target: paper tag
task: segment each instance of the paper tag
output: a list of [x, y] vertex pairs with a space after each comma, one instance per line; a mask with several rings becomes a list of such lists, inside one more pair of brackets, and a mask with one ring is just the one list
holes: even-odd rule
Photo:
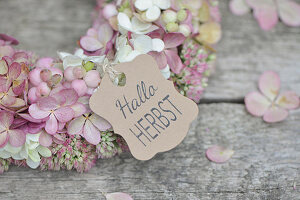
[[150, 55], [141, 55], [131, 62], [118, 64], [114, 69], [126, 75], [126, 82], [125, 86], [117, 86], [112, 83], [108, 75], [105, 75], [101, 82], [100, 88], [94, 93], [90, 99], [90, 106], [93, 112], [104, 118], [111, 123], [115, 133], [120, 134], [126, 141], [133, 156], [140, 160], [147, 160], [152, 158], [156, 153], [170, 150], [179, 144], [187, 134], [190, 124], [198, 116], [198, 106], [191, 100], [178, 93], [174, 87], [173, 82], [165, 79], [160, 72], [156, 62]]

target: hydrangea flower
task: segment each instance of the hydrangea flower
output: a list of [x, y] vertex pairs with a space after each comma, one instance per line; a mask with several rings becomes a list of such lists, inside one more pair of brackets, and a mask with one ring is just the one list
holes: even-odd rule
[[21, 97], [27, 89], [28, 85], [27, 79], [29, 70], [27, 66], [25, 64], [21, 64], [17, 62], [13, 62], [10, 58], [6, 57], [6, 59], [4, 59], [0, 60], [0, 107], [1, 105], [8, 108], [19, 108], [26, 105], [26, 102]]
[[182, 62], [179, 56], [177, 51], [177, 47], [183, 43], [185, 39], [186, 39], [184, 35], [180, 33], [166, 33], [162, 30], [160, 29], [159, 31], [153, 32], [149, 35], [154, 38], [158, 40], [158, 38], [162, 38], [163, 42], [162, 49], [160, 46], [160, 51], [153, 51], [148, 54], [152, 55], [156, 60], [158, 65], [161, 70], [166, 68], [167, 64], [169, 66], [172, 72], [178, 74], [182, 70], [183, 66]]
[[108, 50], [112, 48], [112, 44], [113, 34], [114, 33], [113, 30], [110, 25], [105, 23], [106, 24], [102, 24], [97, 30], [93, 28], [92, 28], [88, 30], [86, 35], [80, 38], [80, 45], [84, 50], [88, 52], [93, 52], [101, 50], [99, 49], [103, 49], [105, 50], [101, 53], [99, 52], [101, 55], [105, 53], [107, 53]]
[[29, 107], [29, 114], [35, 119], [45, 119], [46, 123], [45, 128], [46, 132], [52, 135], [56, 134], [60, 127], [64, 127], [65, 123], [71, 121], [73, 117], [77, 117], [86, 111], [85, 106], [78, 102], [78, 96], [75, 90], [69, 89], [64, 89], [48, 97], [44, 97], [38, 100], [37, 103], [33, 104]]
[[26, 141], [24, 145], [20, 147], [14, 147], [8, 144], [4, 149], [0, 149], [0, 157], [5, 158], [12, 158], [16, 160], [26, 160], [26, 163], [30, 168], [35, 169], [40, 165], [41, 157], [41, 156], [45, 157], [49, 157], [52, 155], [50, 150], [48, 148], [44, 147], [39, 144], [39, 140], [40, 134], [27, 134], [26, 137]]
[[278, 22], [279, 17], [282, 21], [282, 22], [289, 26], [300, 26], [300, 5], [294, 1], [290, 0], [230, 0], [230, 8], [233, 13], [237, 15], [242, 15], [250, 12], [251, 9], [253, 9], [255, 17], [259, 23], [260, 27], [264, 30], [271, 30]]
[[272, 123], [281, 121], [287, 118], [288, 114], [288, 110], [295, 109], [299, 107], [299, 96], [295, 92], [289, 91], [284, 92], [279, 95], [280, 85], [280, 79], [277, 73], [271, 71], [267, 71], [262, 74], [259, 80], [259, 88], [260, 92], [252, 92], [246, 95], [245, 100], [246, 107], [249, 113], [253, 114], [252, 115], [260, 117], [263, 116], [263, 120], [266, 122]]
[[125, 34], [124, 36], [120, 36], [117, 40], [118, 40], [116, 44], [117, 51], [115, 60], [118, 62], [122, 63], [123, 62], [127, 62], [131, 61], [139, 55], [148, 53], [151, 51], [160, 52], [164, 50], [164, 42], [160, 39], [156, 38], [152, 39], [152, 38], [146, 35], [132, 35], [132, 38], [128, 41], [127, 37]]
[[171, 7], [171, 0], [136, 0], [134, 4], [136, 8], [140, 11], [144, 11], [144, 19], [150, 22], [156, 21], [160, 16], [161, 12], [161, 10], [165, 10]]
[[68, 126], [68, 134], [71, 135], [80, 135], [86, 139], [89, 143], [96, 145], [101, 141], [100, 132], [101, 131], [105, 131], [112, 127], [111, 126], [106, 120], [99, 116], [93, 113], [87, 113], [71, 121]]
[[22, 146], [25, 142], [26, 134], [22, 131], [24, 130], [16, 129], [12, 129], [11, 126], [12, 125], [14, 120], [14, 116], [12, 113], [5, 111], [1, 110], [3, 111], [0, 111], [0, 148], [1, 148], [5, 147], [8, 143], [14, 147], [18, 147]]
[[124, 13], [120, 12], [117, 17], [119, 27], [119, 31], [123, 34], [125, 34], [127, 30], [128, 31], [129, 31], [136, 34], [147, 34], [159, 28], [157, 26], [152, 24], [152, 23], [143, 22], [140, 20], [135, 16], [134, 15], [131, 19]]
[[11, 46], [12, 45], [16, 45], [20, 42], [14, 38], [8, 35], [0, 33], [0, 59], [5, 56], [10, 56], [8, 57], [14, 56], [12, 55], [16, 52], [15, 51]]

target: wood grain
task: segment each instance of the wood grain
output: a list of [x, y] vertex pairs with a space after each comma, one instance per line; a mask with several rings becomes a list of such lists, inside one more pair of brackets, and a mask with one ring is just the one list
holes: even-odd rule
[[[112, 159], [98, 161], [97, 165], [89, 173], [83, 174], [63, 171], [55, 172], [45, 172], [15, 167], [0, 176], [0, 199], [75, 199], [104, 199], [100, 192], [112, 192], [121, 191], [129, 193], [137, 200], [153, 199], [158, 200], [174, 199], [183, 200], [187, 199], [192, 200], [200, 199], [205, 200], [262, 199], [275, 200], [280, 199], [293, 200], [300, 199], [300, 148], [299, 131], [300, 110], [293, 112], [286, 121], [279, 124], [266, 124], [259, 118], [255, 118], [246, 113], [243, 105], [219, 103], [219, 104], [199, 105], [200, 113], [198, 120], [194, 122], [189, 133], [184, 142], [170, 152], [160, 154], [150, 161], [142, 162], [134, 159], [128, 153]], [[227, 146], [236, 151], [233, 157], [226, 164], [215, 164], [208, 161], [205, 156], [205, 150], [213, 144], [219, 144]], [[293, 189], [294, 181], [297, 185], [295, 190]]]

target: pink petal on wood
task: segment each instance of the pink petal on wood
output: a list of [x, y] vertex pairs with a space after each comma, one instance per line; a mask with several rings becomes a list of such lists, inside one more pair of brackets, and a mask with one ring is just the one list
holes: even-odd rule
[[273, 28], [278, 22], [278, 16], [277, 12], [276, 7], [266, 7], [262, 8], [254, 9], [254, 15], [258, 22], [261, 28], [261, 29], [265, 30], [269, 30]]
[[275, 106], [273, 106], [269, 108], [264, 115], [263, 118], [264, 121], [269, 123], [273, 123], [282, 121], [288, 117], [288, 111], [286, 109]]
[[229, 6], [232, 13], [236, 15], [243, 15], [250, 12], [250, 8], [246, 2], [245, 0], [231, 0]]
[[183, 68], [184, 67], [181, 60], [176, 51], [170, 50], [165, 50], [165, 53], [167, 58], [167, 62], [172, 72], [176, 74], [179, 74]]
[[12, 80], [16, 79], [20, 76], [21, 72], [21, 65], [19, 63], [15, 62], [13, 62], [9, 67], [9, 73], [8, 71], [10, 79]]
[[213, 146], [209, 148], [208, 148], [206, 152], [206, 155], [209, 160], [214, 162], [217, 163], [223, 163], [227, 161], [231, 158], [234, 153], [234, 151], [220, 146]]
[[277, 2], [279, 13], [280, 19], [286, 24], [290, 26], [300, 26], [300, 4], [290, 0], [277, 0]]
[[45, 128], [46, 132], [52, 135], [56, 134], [56, 133], [58, 129], [58, 124], [57, 120], [54, 115], [55, 114], [52, 114], [48, 117], [50, 118], [46, 121], [46, 125]]
[[87, 120], [84, 126], [83, 133], [84, 138], [90, 143], [94, 145], [96, 145], [101, 141], [100, 132], [89, 120]]
[[9, 56], [9, 57], [13, 56], [14, 52], [15, 53], [14, 49], [10, 46], [0, 46], [0, 57]]
[[39, 140], [40, 145], [41, 145], [45, 147], [50, 147], [53, 141], [52, 138], [52, 136], [48, 134], [44, 131], [42, 131], [40, 135]]
[[29, 113], [33, 118], [38, 120], [43, 119], [49, 116], [51, 114], [49, 113], [51, 112], [42, 110], [36, 105], [38, 104], [32, 104], [29, 108]]
[[74, 116], [74, 112], [72, 108], [68, 107], [62, 107], [58, 109], [54, 112], [54, 113], [58, 121], [64, 123], [69, 122]]
[[245, 104], [248, 111], [250, 113], [255, 116], [263, 116], [263, 115], [267, 110], [271, 103], [267, 98], [258, 92], [251, 92], [245, 96]]
[[95, 51], [101, 49], [103, 46], [96, 38], [88, 36], [82, 36], [80, 40], [80, 44], [83, 49], [87, 51]]
[[280, 80], [279, 76], [276, 72], [270, 71], [266, 71], [260, 76], [259, 81], [259, 87], [260, 91], [272, 101], [275, 100], [276, 97], [279, 93], [280, 87]]
[[68, 134], [70, 135], [81, 134], [83, 130], [84, 125], [86, 121], [87, 120], [83, 117], [79, 117], [75, 119], [70, 122], [67, 129], [68, 130]]
[[299, 97], [295, 92], [291, 91], [286, 91], [279, 95], [275, 102], [275, 103], [284, 108], [289, 109], [295, 109], [299, 107]]
[[163, 39], [165, 46], [166, 49], [173, 48], [177, 47], [183, 43], [186, 38], [183, 34], [179, 33], [169, 33], [165, 34], [165, 35]]
[[26, 139], [26, 135], [23, 131], [18, 129], [13, 129], [15, 130], [10, 130], [8, 131], [9, 135], [9, 143], [14, 147], [19, 147], [23, 145], [25, 143]]
[[7, 132], [6, 131], [1, 133], [0, 134], [0, 148], [1, 148], [5, 147], [9, 139], [9, 136]]
[[120, 192], [115, 192], [117, 193], [109, 193], [105, 195], [106, 199], [107, 200], [133, 200], [133, 198], [128, 194]]
[[159, 69], [164, 69], [166, 67], [167, 63], [167, 58], [164, 51], [160, 52], [150, 51], [152, 52], [147, 53], [150, 55], [155, 58], [156, 61], [159, 67]]

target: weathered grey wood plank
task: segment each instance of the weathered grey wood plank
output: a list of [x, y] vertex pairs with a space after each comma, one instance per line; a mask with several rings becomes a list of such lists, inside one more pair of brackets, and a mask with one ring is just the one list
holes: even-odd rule
[[[173, 150], [159, 155], [153, 159], [145, 162], [138, 161], [127, 154], [112, 159], [98, 161], [97, 166], [88, 173], [84, 174], [63, 171], [57, 172], [42, 172], [21, 168], [13, 168], [0, 176], [0, 199], [104, 199], [99, 191], [108, 192], [121, 191], [129, 193], [137, 200], [151, 199], [156, 200], [176, 199], [181, 200], [185, 199], [194, 200], [198, 199], [205, 200], [245, 199], [292, 200], [300, 199], [300, 149], [299, 130], [300, 111], [294, 111], [285, 122], [274, 124], [266, 124], [259, 118], [255, 118], [246, 113], [243, 104], [219, 104], [199, 105], [200, 113], [198, 121], [194, 122], [188, 136], [183, 143]], [[208, 161], [205, 157], [205, 151], [210, 145], [219, 144], [228, 146], [235, 150], [233, 157], [226, 164], [215, 164]], [[298, 186], [293, 189], [294, 180]]]
[[[300, 28], [291, 28], [280, 23], [271, 32], [263, 32], [258, 26], [252, 15], [237, 17], [230, 13], [228, 9], [228, 0], [220, 2], [223, 18], [222, 24], [223, 28], [223, 38], [218, 47], [218, 64], [216, 73], [212, 78], [208, 88], [203, 98], [204, 102], [211, 101], [241, 101], [245, 94], [256, 88], [256, 81], [261, 73], [266, 70], [274, 70], [279, 72], [282, 79], [282, 88], [294, 90], [300, 93]], [[42, 56], [56, 56], [56, 50], [62, 50], [72, 52], [76, 46], [76, 42], [85, 32], [91, 23], [90, 14], [95, 4], [95, 0], [53, 0], [49, 1], [43, 0], [0, 0], [0, 32], [4, 32], [13, 35], [19, 39], [21, 43], [20, 47], [26, 49], [36, 52]]]
[[229, 0], [224, 1], [220, 1], [220, 5], [222, 14], [222, 22], [223, 36], [221, 41], [217, 47], [217, 53], [218, 59], [216, 72], [210, 81], [209, 85], [204, 96], [204, 101], [211, 100], [217, 101], [224, 100], [228, 101], [233, 100], [242, 100], [247, 93], [256, 89], [257, 85], [257, 81], [261, 73], [267, 70], [274, 70], [279, 73], [282, 81], [282, 90], [293, 90], [300, 94], [300, 27], [292, 28], [280, 23], [272, 30], [267, 32], [260, 29], [252, 14], [241, 16], [235, 16], [229, 11], [228, 4]]

